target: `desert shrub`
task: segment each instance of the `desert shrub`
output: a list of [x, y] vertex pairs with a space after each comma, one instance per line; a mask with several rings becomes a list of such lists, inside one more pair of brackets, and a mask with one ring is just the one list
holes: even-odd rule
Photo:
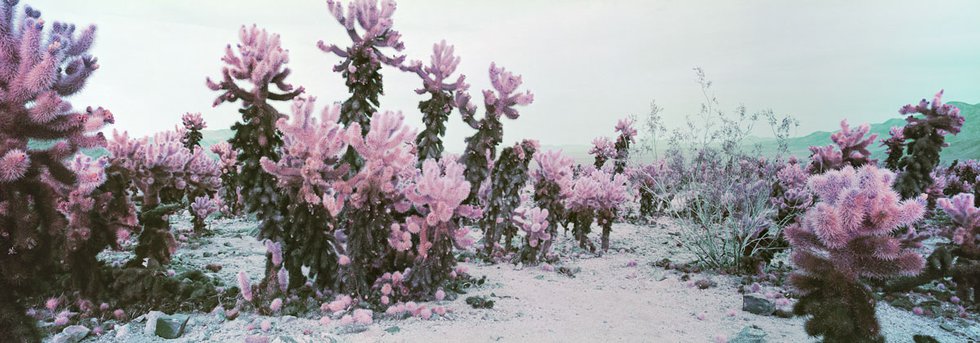
[[[260, 162], [264, 157], [274, 162], [279, 160], [279, 151], [283, 143], [281, 136], [275, 125], [282, 116], [269, 101], [289, 101], [304, 92], [303, 87], [295, 88], [285, 81], [291, 71], [285, 66], [288, 61], [288, 52], [280, 46], [280, 37], [253, 26], [249, 28], [243, 26], [238, 34], [241, 41], [234, 50], [230, 44], [226, 48], [226, 53], [221, 60], [225, 63], [220, 80], [216, 82], [208, 78], [207, 85], [211, 90], [221, 92], [214, 102], [214, 107], [224, 102], [234, 103], [240, 100], [242, 120], [232, 126], [235, 135], [228, 141], [236, 154], [240, 167], [237, 172], [237, 184], [240, 188], [247, 212], [255, 214], [259, 222], [258, 238], [262, 240], [268, 239], [277, 242], [284, 242], [288, 234], [283, 227], [285, 217], [276, 179], [262, 169]], [[284, 256], [286, 267], [291, 274], [300, 275], [299, 263], [292, 261], [292, 254], [288, 253]], [[266, 274], [271, 275], [274, 269], [271, 262], [271, 256], [267, 256]], [[240, 81], [251, 86], [246, 89], [239, 85]], [[283, 247], [288, 252], [293, 248], [287, 245]]]
[[445, 40], [433, 45], [433, 52], [430, 65], [423, 67], [421, 61], [416, 61], [407, 69], [416, 73], [423, 81], [423, 87], [415, 91], [419, 94], [429, 94], [431, 98], [420, 102], [418, 107], [423, 115], [423, 123], [425, 127], [416, 137], [415, 141], [420, 167], [425, 159], [440, 159], [444, 150], [442, 139], [446, 129], [445, 124], [456, 105], [452, 94], [457, 91], [466, 91], [469, 85], [464, 82], [465, 75], [459, 75], [454, 83], [444, 83], [455, 70], [460, 61], [460, 57], [453, 55], [454, 46], [447, 46]]
[[814, 146], [809, 147], [811, 152], [810, 163], [807, 169], [812, 174], [820, 174], [830, 170], [838, 170], [846, 166], [858, 167], [868, 164], [876, 164], [876, 160], [870, 159], [871, 154], [867, 147], [878, 137], [875, 133], [865, 138], [870, 129], [869, 124], [864, 124], [853, 130], [849, 126], [846, 119], [841, 121], [841, 130], [831, 135], [831, 139], [836, 145]]
[[[939, 164], [941, 149], [946, 146], [945, 137], [948, 133], [955, 134], [959, 133], [965, 119], [960, 113], [959, 109], [954, 106], [942, 103], [943, 90], [936, 94], [931, 103], [924, 98], [916, 105], [909, 104], [905, 105], [899, 110], [900, 114], [906, 115], [907, 124], [901, 131], [901, 136], [895, 129], [887, 145], [889, 149], [889, 159], [885, 164], [892, 166], [893, 170], [900, 172], [895, 186], [897, 191], [905, 198], [915, 197], [924, 192], [934, 181], [930, 175]], [[901, 155], [900, 150], [902, 146], [898, 141], [912, 140], [904, 144], [906, 149], [903, 156], [895, 162], [895, 156]]]
[[[536, 205], [547, 212], [547, 220], [546, 233], [551, 238], [557, 237], [558, 224], [565, 222], [567, 213], [565, 203], [569, 194], [562, 190], [571, 186], [573, 175], [572, 168], [574, 161], [560, 151], [550, 150], [533, 155], [538, 168], [532, 170], [532, 179], [534, 190], [533, 200]], [[526, 264], [542, 258], [550, 253], [553, 239], [546, 239], [541, 247], [532, 247], [532, 251], [522, 254], [522, 259]], [[536, 251], [539, 256], [533, 256]]]
[[260, 161], [264, 171], [274, 176], [283, 195], [281, 200], [285, 207], [285, 214], [291, 219], [281, 225], [286, 234], [285, 245], [278, 247], [279, 263], [273, 262], [274, 267], [281, 267], [283, 253], [290, 258], [286, 259], [296, 265], [280, 270], [270, 269], [263, 280], [267, 283], [278, 279], [279, 273], [287, 273], [291, 278], [287, 284], [294, 288], [303, 285], [306, 281], [301, 270], [302, 266], [308, 268], [307, 277], [321, 288], [337, 289], [338, 259], [343, 250], [336, 238], [337, 217], [343, 205], [336, 201], [335, 183], [340, 182], [347, 171], [347, 165], [338, 165], [339, 159], [347, 148], [346, 132], [338, 123], [341, 108], [336, 105], [326, 106], [319, 116], [314, 116], [315, 98], [300, 98], [293, 100], [291, 119], [278, 119], [275, 127], [282, 133], [283, 141], [280, 158], [277, 162], [263, 156]]
[[[393, 15], [397, 6], [393, 0], [384, 0], [379, 7], [376, 0], [355, 0], [350, 3], [345, 14], [344, 7], [339, 1], [328, 0], [327, 5], [329, 10], [340, 25], [344, 27], [351, 41], [350, 47], [344, 48], [320, 41], [316, 44], [322, 51], [339, 56], [343, 60], [332, 68], [336, 72], [340, 72], [351, 95], [342, 105], [339, 122], [346, 127], [358, 122], [364, 136], [370, 129], [371, 119], [380, 104], [378, 96], [384, 93], [381, 72], [382, 64], [400, 68], [405, 59], [404, 55], [388, 56], [381, 49], [390, 48], [400, 53], [404, 48], [400, 33], [393, 29]], [[362, 168], [363, 160], [351, 146], [340, 161], [349, 166], [351, 174]], [[361, 31], [356, 30], [360, 25]]]
[[519, 211], [515, 216], [514, 221], [524, 233], [524, 244], [519, 254], [519, 261], [532, 265], [538, 263], [539, 258], [543, 257], [542, 250], [544, 244], [551, 241], [553, 237], [549, 230], [550, 225], [548, 219], [550, 214], [548, 210], [535, 207], [523, 211]]
[[[665, 208], [665, 213], [679, 225], [681, 243], [693, 253], [703, 267], [733, 271], [756, 271], [760, 263], [768, 260], [763, 254], [771, 255], [773, 249], [777, 249], [782, 227], [772, 220], [777, 211], [770, 198], [776, 174], [788, 147], [786, 139], [797, 122], [789, 117], [780, 117], [769, 111], [750, 113], [742, 106], [737, 107], [734, 113], [727, 113], [719, 109], [720, 105], [711, 92], [711, 83], [700, 69], [696, 69], [699, 84], [705, 99], [700, 112], [695, 116], [688, 117], [686, 126], [672, 131], [668, 139], [668, 146], [663, 160], [652, 166], [648, 173], [655, 174], [650, 195]], [[765, 119], [776, 138], [776, 156], [770, 159], [762, 158], [758, 144], [748, 151], [744, 140], [753, 132], [755, 124]]]
[[784, 233], [794, 249], [790, 258], [799, 269], [791, 275], [790, 282], [801, 296], [793, 311], [798, 315], [811, 315], [804, 328], [809, 335], [822, 338], [827, 342], [884, 342], [875, 315], [875, 301], [869, 287], [862, 282], [863, 278], [880, 279], [903, 275], [914, 275], [923, 268], [924, 259], [906, 246], [893, 234], [901, 227], [913, 224], [921, 218], [925, 210], [924, 202], [919, 199], [900, 201], [900, 195], [890, 188], [895, 178], [892, 172], [869, 165], [856, 170], [848, 166], [839, 171], [832, 171], [812, 177], [807, 186], [820, 200], [804, 214], [799, 224], [790, 226]]
[[510, 147], [503, 149], [498, 160], [494, 165], [491, 177], [491, 189], [481, 223], [484, 231], [484, 242], [487, 256], [493, 256], [495, 248], [502, 238], [504, 242], [504, 251], [511, 251], [513, 238], [517, 235], [518, 228], [513, 219], [516, 210], [521, 204], [521, 192], [530, 178], [529, 165], [538, 146], [537, 141], [525, 140]]
[[496, 66], [494, 62], [489, 69], [489, 76], [494, 90], [483, 90], [485, 110], [485, 116], [478, 121], [474, 116], [476, 112], [476, 106], [470, 103], [471, 97], [467, 92], [458, 90], [455, 96], [456, 105], [460, 109], [464, 122], [477, 131], [471, 136], [464, 139], [467, 144], [460, 161], [466, 166], [465, 176], [471, 185], [470, 194], [467, 199], [467, 204], [474, 205], [478, 203], [478, 195], [481, 186], [490, 176], [492, 164], [497, 155], [496, 148], [502, 142], [503, 128], [499, 117], [504, 116], [511, 119], [519, 118], [519, 112], [513, 107], [527, 105], [533, 102], [533, 95], [529, 90], [522, 93], [515, 93], [522, 82], [521, 77]]

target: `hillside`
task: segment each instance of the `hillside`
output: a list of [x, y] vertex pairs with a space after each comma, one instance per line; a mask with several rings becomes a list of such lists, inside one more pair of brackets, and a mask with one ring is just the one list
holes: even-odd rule
[[[943, 161], [948, 163], [956, 159], [980, 159], [980, 104], [968, 104], [960, 102], [949, 102], [959, 108], [966, 121], [960, 134], [947, 137], [950, 146], [943, 150], [942, 155]], [[789, 139], [789, 147], [790, 153], [798, 157], [804, 158], [809, 156], [808, 146], [828, 145], [832, 143], [830, 139], [832, 132], [822, 131], [817, 131], [804, 136]], [[591, 146], [587, 144], [565, 145], [553, 145], [543, 144], [542, 149], [547, 150], [561, 150], [575, 159], [579, 163], [590, 163], [592, 159], [587, 152]], [[207, 147], [221, 141], [226, 141], [234, 135], [231, 129], [203, 130], [202, 146]], [[906, 120], [896, 113], [896, 118], [884, 122], [871, 125], [871, 132], [878, 134], [878, 139], [888, 137], [889, 129], [894, 126], [904, 126]], [[763, 148], [763, 153], [768, 154], [774, 153], [774, 139], [748, 139], [753, 143], [759, 143]], [[877, 143], [872, 146], [873, 157], [879, 159], [885, 159], [884, 148]], [[666, 144], [660, 143], [660, 149], [664, 148]], [[852, 122], [851, 125], [858, 125], [862, 123]]]

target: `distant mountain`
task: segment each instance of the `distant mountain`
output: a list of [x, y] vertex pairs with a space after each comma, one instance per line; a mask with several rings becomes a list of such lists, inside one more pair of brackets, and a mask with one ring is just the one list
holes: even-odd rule
[[[946, 163], [956, 159], [980, 159], [980, 104], [968, 104], [960, 102], [949, 102], [960, 109], [966, 120], [960, 134], [947, 136], [947, 141], [950, 146], [942, 150], [941, 159]], [[810, 156], [809, 146], [818, 146], [832, 144], [830, 137], [833, 132], [817, 131], [804, 136], [791, 138], [788, 141], [790, 154], [802, 159]], [[896, 114], [896, 118], [884, 122], [870, 125], [870, 132], [879, 135], [871, 149], [873, 158], [883, 160], [886, 156], [885, 150], [880, 144], [880, 139], [889, 137], [889, 131], [892, 126], [905, 126], [904, 117]], [[561, 150], [579, 163], [591, 163], [593, 158], [587, 153], [591, 146], [587, 144], [577, 145], [550, 145], [544, 144], [541, 150]], [[226, 141], [233, 136], [233, 131], [229, 129], [203, 131], [202, 146], [207, 147], [221, 141]], [[751, 138], [746, 140], [748, 144], [760, 144], [763, 154], [771, 155], [775, 153], [775, 140], [771, 138]], [[860, 122], [850, 121], [851, 126], [861, 125]], [[661, 150], [666, 147], [665, 143], [660, 143]]]
[[[942, 150], [941, 158], [944, 163], [948, 163], [954, 160], [975, 159], [980, 159], [980, 104], [973, 105], [959, 102], [949, 102], [954, 106], [958, 107], [966, 120], [959, 134], [946, 136], [946, 141], [950, 145]], [[810, 153], [808, 147], [832, 144], [830, 137], [833, 132], [818, 131], [808, 135], [789, 139], [789, 150], [792, 155], [803, 158], [808, 157]], [[896, 118], [880, 123], [870, 125], [870, 132], [879, 135], [871, 149], [873, 158], [884, 160], [887, 155], [885, 149], [880, 143], [880, 139], [890, 137], [889, 132], [890, 128], [896, 126], [902, 127], [906, 124], [904, 117], [896, 114]], [[851, 121], [850, 125], [855, 126], [863, 123]]]

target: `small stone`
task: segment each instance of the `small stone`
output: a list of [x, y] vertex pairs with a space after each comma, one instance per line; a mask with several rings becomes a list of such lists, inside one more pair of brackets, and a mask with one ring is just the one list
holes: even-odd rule
[[752, 325], [743, 328], [735, 337], [728, 341], [730, 343], [765, 343], [766, 339], [765, 338], [767, 334], [758, 326]]
[[221, 264], [215, 263], [210, 263], [205, 266], [206, 269], [213, 272], [217, 272], [221, 271], [223, 267]]
[[905, 296], [898, 296], [893, 300], [889, 303], [894, 307], [903, 309], [907, 310], [911, 310], [916, 306], [913, 302]]
[[127, 324], [120, 326], [116, 328], [116, 333], [115, 337], [118, 339], [123, 339], [127, 337], [130, 333], [130, 326], [127, 322]]
[[778, 310], [774, 311], [773, 315], [780, 318], [791, 318], [795, 315], [790, 310], [782, 309], [776, 309]]
[[766, 298], [753, 295], [743, 295], [743, 305], [742, 310], [748, 312], [759, 315], [768, 316], [773, 314], [776, 309], [774, 304]]
[[57, 343], [75, 343], [79, 342], [86, 337], [90, 333], [90, 329], [84, 326], [80, 325], [73, 325], [64, 328], [62, 332], [54, 336], [52, 342]]
[[146, 325], [144, 328], [144, 334], [149, 336], [155, 334], [158, 322], [158, 318], [166, 314], [160, 311], [152, 311], [140, 317], [144, 318], [146, 321]]
[[166, 315], [158, 317], [156, 323], [155, 334], [160, 337], [170, 339], [178, 338], [184, 333], [186, 325], [190, 318], [190, 316], [183, 314], [175, 314], [168, 316]]
[[702, 279], [695, 281], [695, 286], [702, 290], [710, 288], [717, 286], [717, 283], [709, 279], [705, 278], [706, 279]]
[[941, 342], [931, 336], [925, 335], [914, 335], [912, 340], [916, 343], [939, 343]]

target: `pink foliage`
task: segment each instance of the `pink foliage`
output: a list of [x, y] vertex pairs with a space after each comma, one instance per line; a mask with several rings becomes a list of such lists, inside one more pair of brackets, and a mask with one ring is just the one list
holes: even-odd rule
[[535, 207], [526, 211], [521, 215], [515, 216], [514, 220], [522, 230], [526, 233], [528, 241], [531, 247], [538, 247], [539, 244], [550, 240], [551, 236], [547, 229], [549, 224], [548, 221], [549, 210]]
[[841, 130], [831, 135], [831, 140], [837, 145], [820, 146], [822, 147], [810, 146], [811, 162], [808, 168], [810, 173], [816, 174], [831, 170], [838, 170], [847, 165], [858, 167], [868, 164], [874, 164], [875, 160], [870, 159], [871, 152], [867, 148], [877, 137], [876, 133], [865, 137], [871, 128], [868, 124], [864, 124], [852, 130], [845, 119], [841, 121]]
[[[405, 55], [388, 57], [381, 52], [379, 48], [392, 48], [396, 51], [404, 50], [404, 44], [400, 41], [401, 35], [393, 29], [393, 15], [396, 9], [396, 3], [392, 0], [382, 0], [379, 8], [377, 0], [353, 0], [348, 4], [346, 14], [340, 1], [328, 0], [327, 5], [329, 10], [334, 17], [345, 29], [352, 42], [352, 46], [345, 50], [334, 44], [327, 44], [322, 41], [317, 42], [318, 47], [325, 52], [330, 52], [346, 60], [335, 66], [334, 71], [342, 71], [351, 68], [355, 68], [352, 63], [352, 56], [366, 54], [374, 65], [383, 63], [393, 66], [398, 66], [404, 61]], [[357, 75], [356, 70], [351, 70], [350, 77]]]
[[334, 192], [335, 185], [346, 172], [348, 168], [336, 166], [336, 162], [347, 148], [346, 133], [337, 121], [340, 114], [340, 106], [336, 104], [325, 107], [318, 118], [313, 115], [315, 98], [298, 98], [293, 102], [291, 119], [279, 119], [276, 126], [283, 134], [283, 146], [281, 158], [276, 163], [264, 156], [261, 160], [263, 169], [277, 178], [284, 189], [297, 189], [296, 200], [312, 205], [321, 205], [327, 208], [332, 215], [337, 215], [343, 205], [336, 200]]
[[184, 129], [189, 131], [194, 130], [200, 131], [206, 128], [206, 124], [203, 119], [200, 113], [185, 113], [181, 118]]
[[451, 83], [444, 83], [455, 71], [460, 61], [460, 57], [454, 55], [454, 46], [448, 45], [444, 39], [438, 43], [433, 45], [433, 53], [430, 59], [430, 65], [423, 66], [421, 61], [413, 61], [410, 66], [404, 67], [405, 70], [415, 72], [423, 81], [423, 89], [416, 89], [416, 93], [421, 94], [428, 92], [447, 92], [464, 91], [468, 89], [469, 85], [465, 83], [465, 75], [459, 75], [455, 81]]
[[375, 114], [371, 122], [370, 130], [366, 136], [361, 136], [361, 125], [355, 122], [347, 128], [347, 138], [349, 145], [355, 149], [364, 159], [364, 165], [360, 171], [343, 185], [345, 189], [343, 194], [349, 197], [352, 206], [358, 208], [363, 207], [366, 201], [376, 201], [379, 197], [396, 198], [401, 184], [414, 173], [415, 158], [412, 141], [416, 132], [404, 125], [404, 116], [399, 112], [386, 111]]
[[980, 208], [975, 206], [975, 201], [974, 194], [966, 193], [962, 193], [949, 198], [942, 198], [937, 201], [938, 207], [944, 210], [956, 226], [950, 234], [954, 243], [961, 246], [967, 255], [980, 256], [980, 242], [977, 237], [980, 236]]
[[[284, 66], [289, 60], [288, 51], [281, 47], [279, 34], [270, 34], [265, 30], [254, 25], [250, 28], [242, 26], [239, 33], [241, 43], [237, 44], [238, 54], [229, 44], [226, 48], [226, 54], [221, 59], [225, 64], [222, 70], [222, 80], [218, 82], [207, 79], [207, 86], [213, 91], [225, 91], [214, 102], [214, 107], [223, 102], [233, 102], [240, 99], [248, 106], [255, 104], [264, 104], [270, 95], [279, 98], [291, 98], [303, 92], [302, 86], [294, 90], [292, 85], [285, 83], [285, 79], [291, 71]], [[267, 85], [274, 84], [281, 91], [289, 93], [285, 95], [273, 94]], [[243, 89], [237, 84], [236, 80], [246, 81], [252, 84], [251, 89]]]
[[191, 210], [200, 218], [205, 218], [209, 216], [209, 215], [218, 211], [218, 204], [215, 199], [207, 196], [201, 196], [195, 198], [191, 205]]
[[458, 163], [455, 158], [450, 157], [437, 161], [430, 159], [424, 161], [420, 172], [413, 182], [405, 190], [405, 196], [424, 217], [413, 216], [406, 221], [407, 231], [419, 236], [418, 255], [426, 259], [428, 251], [436, 240], [444, 238], [452, 239], [457, 246], [466, 243], [456, 239], [458, 228], [452, 218], [456, 217], [477, 218], [480, 214], [479, 209], [466, 205], [461, 205], [469, 194], [470, 186], [463, 175], [464, 166]]
[[[857, 170], [849, 166], [839, 171], [832, 171], [812, 177], [809, 182], [809, 187], [820, 201], [805, 213], [799, 225], [793, 225], [786, 229], [786, 237], [795, 248], [792, 258], [795, 263], [809, 273], [825, 273], [829, 267], [852, 281], [861, 277], [882, 278], [897, 275], [913, 275], [923, 267], [924, 262], [921, 256], [903, 247], [899, 239], [891, 235], [897, 228], [913, 224], [921, 218], [925, 209], [925, 203], [919, 199], [900, 201], [900, 196], [890, 187], [895, 178], [892, 172], [869, 165]], [[825, 259], [829, 265], [816, 261]]]

